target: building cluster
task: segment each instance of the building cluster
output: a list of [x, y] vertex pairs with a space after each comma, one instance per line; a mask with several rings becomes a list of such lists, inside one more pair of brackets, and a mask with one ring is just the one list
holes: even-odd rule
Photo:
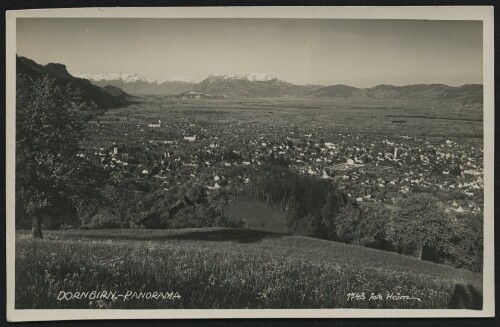
[[201, 183], [211, 190], [245, 184], [251, 182], [245, 171], [271, 161], [291, 168], [302, 174], [329, 180], [358, 202], [372, 202], [389, 207], [412, 191], [424, 191], [433, 193], [446, 205], [448, 211], [461, 212], [481, 212], [483, 204], [483, 150], [479, 147], [449, 139], [437, 138], [423, 138], [393, 135], [375, 135], [337, 134], [322, 129], [312, 130], [295, 126], [281, 126], [261, 124], [251, 125], [231, 122], [226, 124], [209, 123], [187, 118], [173, 123], [128, 124], [128, 130], [121, 133], [107, 131], [98, 125], [92, 125], [101, 135], [110, 134], [100, 138], [104, 144], [92, 144], [79, 154], [98, 160], [105, 170], [121, 169], [139, 178], [147, 178], [153, 183], [159, 183], [166, 191], [172, 183], [180, 184], [191, 182]]

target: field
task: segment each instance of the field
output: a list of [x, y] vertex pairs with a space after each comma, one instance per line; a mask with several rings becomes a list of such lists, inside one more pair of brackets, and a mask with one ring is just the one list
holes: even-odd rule
[[[482, 290], [481, 275], [390, 253], [349, 245], [303, 237], [239, 229], [215, 229], [161, 230], [108, 230], [47, 232], [44, 240], [32, 240], [27, 232], [18, 232], [16, 243], [16, 308], [289, 308], [453, 308], [461, 305], [473, 308], [481, 307], [481, 302], [474, 302], [475, 290]], [[98, 297], [90, 295], [82, 298], [82, 293], [101, 292]], [[117, 292], [115, 297], [108, 295], [104, 292]], [[372, 293], [380, 298], [369, 299]], [[153, 292], [163, 292], [163, 297]]]
[[286, 213], [278, 208], [266, 204], [258, 201], [239, 199], [232, 202], [225, 213], [228, 218], [236, 220], [241, 219], [245, 221], [247, 228], [254, 230], [281, 233], [288, 233], [286, 222]]
[[424, 103], [417, 101], [387, 101], [379, 100], [352, 102], [337, 98], [327, 100], [317, 99], [239, 99], [217, 100], [177, 100], [160, 97], [146, 97], [143, 102], [124, 108], [109, 110], [97, 120], [107, 124], [124, 126], [157, 122], [159, 118], [165, 123], [189, 121], [204, 124], [222, 132], [226, 129], [231, 130], [250, 127], [276, 133], [282, 128], [290, 129], [297, 128], [308, 131], [313, 131], [320, 136], [327, 137], [332, 133], [346, 133], [423, 136], [439, 137], [482, 138], [482, 107], [468, 107], [443, 103]]

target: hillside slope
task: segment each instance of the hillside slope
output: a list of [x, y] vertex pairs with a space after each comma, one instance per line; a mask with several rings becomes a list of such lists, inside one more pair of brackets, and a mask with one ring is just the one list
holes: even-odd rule
[[[179, 301], [149, 301], [140, 299], [125, 301], [106, 299], [98, 305], [102, 308], [246, 308], [418, 308], [436, 309], [465, 307], [478, 310], [482, 305], [482, 288], [480, 275], [385, 252], [310, 238], [240, 229], [205, 228], [181, 230], [88, 230], [47, 232], [44, 240], [31, 240], [28, 232], [18, 232], [16, 240], [16, 304], [21, 308], [95, 308], [93, 301], [56, 301], [60, 288], [50, 287], [55, 284], [85, 285], [89, 289], [156, 291], [179, 292]], [[380, 298], [373, 301], [353, 301], [348, 295], [353, 293], [380, 294]], [[397, 301], [388, 296], [409, 296], [407, 300]], [[32, 292], [33, 289], [49, 290], [46, 292]], [[467, 301], [461, 301], [464, 295]]]
[[365, 268], [369, 267], [394, 272], [402, 272], [414, 274], [420, 274], [453, 280], [459, 280], [476, 283], [482, 280], [480, 275], [466, 270], [458, 269], [389, 252], [353, 245], [303, 236], [298, 236], [245, 229], [207, 228], [190, 228], [186, 229], [160, 230], [149, 230], [145, 229], [137, 230], [79, 230], [59, 232], [48, 231], [47, 234], [59, 239], [72, 240], [88, 239], [95, 240], [108, 240], [161, 242], [163, 244], [175, 244], [179, 246], [193, 246], [224, 251], [229, 247], [238, 252], [268, 252], [277, 258], [291, 258], [318, 263], [331, 262]]
[[341, 85], [335, 85], [323, 87], [314, 90], [309, 93], [311, 96], [316, 97], [337, 97], [348, 98], [352, 96], [355, 92], [359, 90], [358, 88], [339, 84]]
[[116, 98], [120, 98], [124, 100], [126, 102], [132, 103], [133, 102], [137, 102], [142, 100], [142, 98], [137, 96], [131, 95], [125, 92], [121, 89], [117, 87], [109, 85], [107, 85], [102, 87], [105, 91], [111, 95]]
[[56, 84], [62, 87], [69, 87], [74, 90], [78, 90], [81, 94], [83, 100], [88, 102], [93, 101], [96, 105], [98, 109], [108, 109], [121, 107], [128, 104], [129, 95], [120, 90], [112, 89], [111, 93], [100, 87], [93, 85], [87, 80], [74, 77], [68, 72], [65, 65], [53, 63], [50, 63], [44, 66], [38, 64], [33, 60], [23, 57], [16, 57], [16, 73], [30, 79], [39, 79], [44, 76], [48, 76], [54, 79]]

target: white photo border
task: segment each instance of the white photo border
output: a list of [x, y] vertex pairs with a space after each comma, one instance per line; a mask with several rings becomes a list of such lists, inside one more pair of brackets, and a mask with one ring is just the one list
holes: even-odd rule
[[[6, 12], [6, 198], [7, 319], [12, 322], [17, 321], [87, 320], [101, 319], [203, 319], [226, 318], [366, 318], [481, 317], [495, 317], [494, 272], [494, 25], [493, 6], [442, 6], [412, 7], [378, 6], [376, 7], [241, 7], [157, 8], [91, 8], [19, 10]], [[252, 18], [323, 19], [416, 19], [439, 20], [477, 20], [483, 22], [483, 74], [484, 96], [483, 114], [484, 158], [484, 258], [483, 281], [483, 310], [446, 309], [275, 309], [170, 309], [126, 310], [104, 309], [14, 309], [15, 275], [15, 139], [16, 18], [68, 18]]]

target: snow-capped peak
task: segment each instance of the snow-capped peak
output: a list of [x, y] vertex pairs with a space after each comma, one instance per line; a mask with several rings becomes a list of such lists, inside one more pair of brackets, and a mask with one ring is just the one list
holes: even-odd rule
[[239, 79], [245, 79], [249, 81], [267, 81], [275, 79], [271, 74], [267, 73], [253, 73], [245, 75], [246, 74], [238, 74], [232, 73], [228, 74], [214, 73], [216, 74], [211, 74], [207, 77], [210, 79], [226, 80]]
[[[158, 85], [167, 82], [181, 82], [196, 83], [197, 81], [190, 78], [182, 77], [154, 78], [147, 78], [134, 73], [89, 73], [75, 72], [73, 76], [97, 82], [101, 82], [120, 81], [124, 83], [144, 82], [146, 83]], [[246, 80], [254, 82], [255, 81], [269, 81], [275, 79], [271, 74], [267, 73], [236, 74], [232, 73], [233, 74], [210, 74], [207, 79], [214, 80]]]
[[253, 73], [246, 76], [246, 78], [250, 81], [267, 81], [275, 79], [271, 74], [267, 73]]
[[244, 75], [231, 73], [232, 74], [214, 73], [208, 76], [209, 79], [229, 80], [232, 79], [244, 79], [245, 77]]
[[87, 79], [95, 81], [109, 81], [120, 80], [124, 82], [133, 82], [142, 81], [147, 82], [147, 79], [143, 77], [136, 74], [130, 73], [84, 73], [78, 72], [73, 74], [75, 77]]
[[194, 83], [199, 82], [196, 80], [188, 77], [184, 77], [175, 76], [171, 77], [163, 78], [158, 78], [150, 81], [157, 84], [161, 84], [167, 82], [181, 82]]
[[134, 73], [87, 73], [75, 72], [73, 76], [90, 80], [98, 82], [103, 81], [122, 81], [123, 83], [144, 82], [152, 84], [161, 84], [165, 82], [171, 82], [178, 81], [194, 83], [195, 81], [191, 79], [183, 77], [157, 78], [147, 78]]

